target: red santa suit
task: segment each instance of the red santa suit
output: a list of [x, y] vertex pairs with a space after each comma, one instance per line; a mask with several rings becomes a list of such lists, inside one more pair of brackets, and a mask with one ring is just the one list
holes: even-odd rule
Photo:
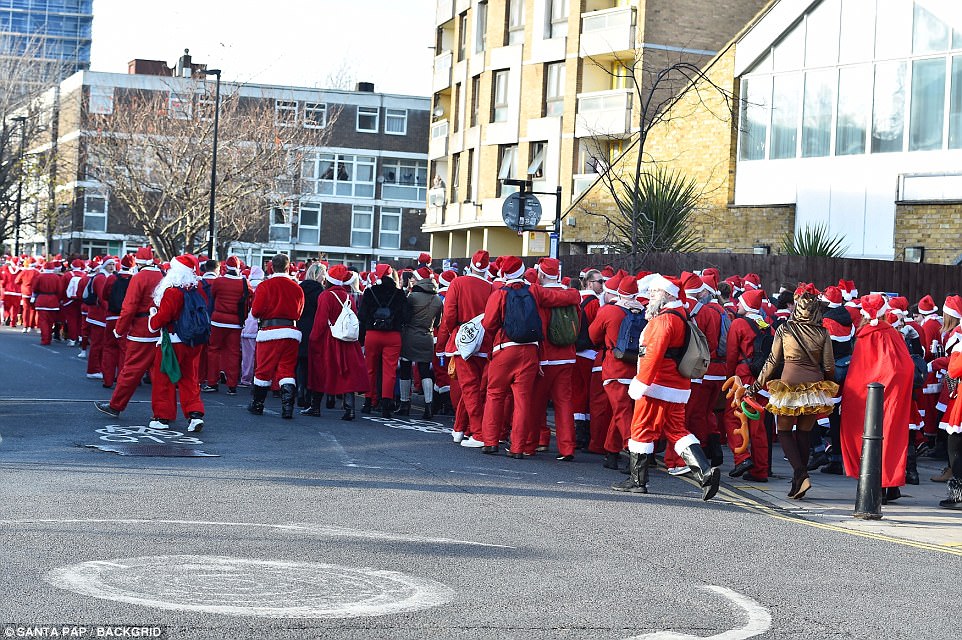
[[35, 281], [40, 274], [36, 267], [36, 263], [31, 260], [26, 268], [20, 271], [15, 278], [15, 284], [19, 287], [21, 298], [21, 308], [24, 331], [37, 327], [36, 313], [34, 306], [31, 301]]
[[[953, 378], [962, 378], [962, 328], [957, 328], [946, 342], [948, 355], [947, 374]], [[951, 434], [962, 433], [962, 403], [958, 402], [956, 398], [952, 396], [949, 400], [940, 428]]]
[[83, 292], [88, 279], [87, 275], [83, 269], [83, 262], [79, 259], [73, 261], [71, 270], [64, 275], [64, 297], [61, 308], [68, 343], [74, 343], [80, 339], [83, 318], [81, 310]]
[[[309, 337], [309, 358], [313, 364], [309, 370], [308, 387], [315, 393], [335, 395], [365, 393], [369, 390], [369, 379], [366, 373], [366, 368], [359, 341], [347, 342], [334, 338], [331, 332], [331, 327], [337, 320], [346, 304], [356, 314], [357, 308], [350, 286], [342, 284], [334, 284], [319, 294], [317, 301], [317, 306], [311, 333]], [[328, 282], [344, 283], [328, 274]], [[333, 275], [340, 275], [336, 264]]]
[[89, 344], [87, 359], [87, 377], [102, 378], [102, 360], [103, 346], [105, 337], [107, 312], [106, 303], [103, 298], [104, 290], [109, 273], [100, 270], [92, 276], [91, 287], [97, 298], [96, 304], [87, 305], [87, 316], [85, 321], [87, 325]]
[[150, 309], [155, 306], [153, 293], [163, 278], [159, 269], [151, 263], [142, 263], [140, 270], [132, 277], [114, 330], [125, 340], [123, 365], [120, 370], [110, 402], [110, 407], [117, 411], [124, 411], [146, 372], [153, 368], [159, 333], [148, 328], [148, 320]]
[[47, 264], [41, 273], [34, 279], [31, 302], [37, 313], [37, 320], [41, 334], [41, 345], [50, 345], [53, 325], [60, 320], [60, 302], [65, 290], [64, 282], [59, 271], [61, 264], [58, 260]]
[[[715, 302], [705, 304], [697, 303], [692, 310], [692, 318], [705, 336], [711, 353], [711, 362], [704, 378], [691, 380], [691, 397], [686, 407], [686, 428], [697, 437], [702, 444], [706, 444], [711, 435], [718, 433], [718, 427], [714, 413], [714, 407], [721, 391], [721, 387], [726, 379], [727, 366], [726, 359], [718, 356], [717, 352], [720, 339], [722, 317], [726, 313], [722, 307]], [[693, 289], [693, 295], [699, 295]]]
[[[942, 345], [942, 323], [938, 313], [938, 308], [930, 296], [924, 296], [919, 303], [919, 312], [924, 316], [921, 325], [920, 339], [925, 350], [927, 362], [931, 362], [941, 355]], [[928, 375], [921, 392], [922, 397], [918, 407], [924, 418], [923, 432], [930, 435], [935, 433], [939, 424], [937, 406], [941, 389], [941, 384], [934, 371]]]
[[[580, 314], [581, 328], [579, 342], [576, 346], [576, 362], [573, 375], [573, 403], [575, 420], [589, 423], [589, 436], [587, 449], [592, 452], [592, 437], [595, 431], [590, 427], [593, 423], [593, 415], [591, 407], [591, 395], [592, 373], [598, 353], [597, 346], [591, 343], [588, 328], [595, 318], [601, 306], [601, 301], [598, 295], [592, 290], [581, 290]], [[602, 453], [605, 433], [602, 433], [597, 443], [598, 447], [594, 452]]]
[[874, 319], [858, 329], [851, 363], [845, 381], [842, 396], [841, 435], [843, 460], [846, 474], [851, 477], [859, 477], [867, 388], [868, 383], [877, 382], [885, 386], [883, 406], [882, 487], [899, 487], [905, 485], [905, 470], [908, 440], [914, 366], [902, 335], [879, 317], [884, 313], [882, 297], [876, 294], [863, 298], [862, 307], [864, 316]]
[[20, 287], [16, 284], [16, 280], [21, 270], [20, 266], [12, 260], [0, 270], [0, 283], [2, 283], [3, 293], [4, 312], [3, 319], [6, 325], [13, 327], [17, 325], [21, 310], [21, 300]]
[[206, 380], [209, 385], [216, 387], [221, 370], [225, 373], [228, 389], [236, 388], [240, 379], [241, 349], [240, 336], [243, 323], [250, 308], [252, 292], [245, 278], [238, 273], [239, 261], [234, 255], [228, 258], [228, 272], [212, 281], [210, 293], [212, 298], [211, 333], [207, 349], [207, 365]]
[[294, 385], [299, 342], [302, 338], [301, 333], [296, 327], [296, 321], [300, 318], [304, 305], [303, 291], [294, 279], [285, 273], [274, 273], [259, 285], [254, 296], [251, 313], [259, 322], [255, 359], [254, 387], [271, 387], [272, 383], [279, 385]]

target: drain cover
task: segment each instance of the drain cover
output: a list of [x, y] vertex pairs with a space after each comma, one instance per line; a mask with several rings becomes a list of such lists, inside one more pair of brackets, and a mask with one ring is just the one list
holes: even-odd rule
[[167, 457], [220, 457], [219, 454], [212, 454], [198, 449], [183, 446], [163, 444], [150, 445], [138, 444], [97, 444], [83, 446], [104, 451], [126, 456]]

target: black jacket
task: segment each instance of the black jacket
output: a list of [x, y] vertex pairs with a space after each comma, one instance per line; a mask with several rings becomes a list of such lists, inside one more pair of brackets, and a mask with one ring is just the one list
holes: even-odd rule
[[324, 289], [323, 284], [314, 280], [304, 280], [300, 285], [304, 293], [304, 307], [300, 319], [296, 322], [297, 328], [302, 332], [302, 336], [299, 346], [299, 356], [304, 357], [308, 356], [308, 348], [309, 340], [312, 330], [316, 313], [318, 297]]
[[390, 308], [391, 312], [390, 328], [381, 330], [400, 332], [403, 324], [405, 305], [405, 293], [395, 285], [394, 281], [389, 278], [376, 285], [367, 288], [364, 292], [358, 312], [358, 316], [360, 324], [360, 340], [363, 342], [366, 331], [374, 331], [379, 329], [373, 329], [373, 316], [376, 310], [382, 306]]

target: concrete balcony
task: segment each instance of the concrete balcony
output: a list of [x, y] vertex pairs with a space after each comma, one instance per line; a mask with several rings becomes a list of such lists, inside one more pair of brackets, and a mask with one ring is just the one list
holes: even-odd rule
[[607, 54], [630, 51], [635, 49], [637, 26], [636, 7], [620, 7], [583, 13], [581, 17], [580, 56], [603, 56]]
[[439, 26], [453, 19], [455, 14], [454, 9], [454, 0], [437, 0], [436, 5], [436, 18], [435, 25]]
[[578, 94], [575, 136], [580, 138], [589, 137], [612, 136], [616, 137], [625, 136], [631, 131], [633, 90], [628, 89], [612, 90]]
[[453, 51], [445, 51], [435, 57], [433, 81], [433, 92], [439, 92], [451, 86], [451, 76], [453, 60]]
[[431, 135], [429, 143], [428, 156], [429, 160], [436, 160], [447, 156], [449, 152], [449, 124], [448, 120], [442, 120], [431, 124]]

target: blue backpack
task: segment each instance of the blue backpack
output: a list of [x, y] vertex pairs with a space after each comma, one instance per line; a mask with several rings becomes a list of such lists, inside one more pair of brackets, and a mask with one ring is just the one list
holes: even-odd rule
[[210, 335], [210, 318], [207, 307], [207, 303], [197, 288], [192, 288], [183, 291], [184, 304], [183, 309], [179, 317], [175, 322], [175, 332], [182, 342], [191, 347], [207, 343]]
[[511, 341], [519, 343], [529, 343], [538, 342], [543, 339], [542, 321], [534, 298], [530, 292], [528, 284], [518, 288], [505, 286], [506, 295], [503, 328], [504, 332]]
[[612, 352], [615, 358], [629, 363], [636, 363], [639, 357], [640, 341], [641, 335], [647, 323], [644, 311], [622, 308], [625, 314], [620, 325], [617, 340]]

